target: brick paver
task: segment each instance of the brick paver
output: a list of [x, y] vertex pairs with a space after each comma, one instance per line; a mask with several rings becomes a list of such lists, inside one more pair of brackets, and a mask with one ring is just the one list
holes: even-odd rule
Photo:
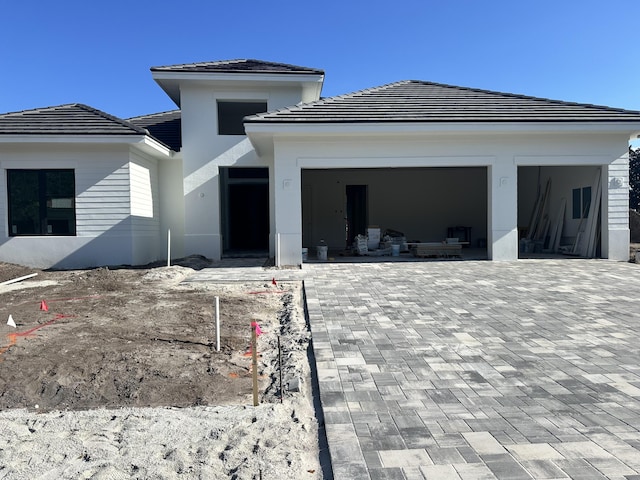
[[[561, 260], [523, 260], [516, 262], [316, 263], [305, 266], [305, 280], [323, 407], [335, 478], [466, 478], [528, 479], [533, 478], [633, 478], [640, 473], [640, 265], [590, 260], [565, 259]], [[346, 446], [332, 436], [342, 428], [359, 446], [360, 453], [341, 454]]]
[[[522, 260], [515, 262], [451, 261], [356, 263], [310, 263], [298, 271], [276, 270], [274, 275], [304, 282], [333, 473], [336, 479], [550, 479], [583, 478], [640, 479], [640, 265], [571, 258], [558, 260]], [[269, 277], [275, 270], [256, 269], [223, 269], [202, 275], [228, 275], [236, 279], [258, 275]]]

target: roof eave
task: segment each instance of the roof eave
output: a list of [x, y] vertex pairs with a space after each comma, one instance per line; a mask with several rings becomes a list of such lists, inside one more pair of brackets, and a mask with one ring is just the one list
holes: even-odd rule
[[637, 134], [640, 130], [640, 118], [636, 121], [618, 121], [614, 120], [606, 121], [532, 121], [520, 122], [496, 121], [478, 122], [423, 122], [419, 121], [411, 122], [334, 122], [271, 122], [249, 121], [245, 122], [245, 130], [249, 136], [251, 133], [296, 134], [337, 134], [344, 135], [358, 133], [387, 133], [391, 134], [408, 133], [494, 133], [577, 133], [581, 132], [622, 133], [627, 132], [631, 135]]
[[311, 85], [318, 99], [324, 80], [324, 74], [308, 73], [235, 73], [211, 72], [188, 72], [152, 71], [152, 77], [179, 108], [180, 106], [180, 83], [185, 82], [214, 83], [219, 86], [230, 86], [236, 88], [240, 86], [270, 86], [299, 85], [304, 87]]
[[64, 134], [66, 135], [46, 134], [4, 134], [0, 136], [0, 144], [47, 144], [45, 143], [61, 144], [127, 144], [138, 147], [146, 151], [169, 157], [173, 156], [175, 152], [167, 146], [155, 139], [147, 135], [94, 135], [88, 134], [76, 135]]
[[445, 122], [439, 123], [415, 122], [323, 123], [245, 122], [245, 131], [255, 150], [262, 155], [274, 150], [274, 137], [308, 137], [330, 136], [345, 137], [352, 135], [375, 136], [380, 137], [386, 135], [390, 136], [424, 134], [452, 135], [493, 134], [551, 134], [574, 133], [592, 134], [599, 133], [628, 135], [630, 139], [640, 138], [640, 121], [634, 122], [524, 122], [517, 123], [501, 122]]

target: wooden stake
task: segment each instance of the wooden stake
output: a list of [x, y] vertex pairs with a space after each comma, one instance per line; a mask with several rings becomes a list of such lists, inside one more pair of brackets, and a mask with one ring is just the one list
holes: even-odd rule
[[172, 230], [168, 229], [167, 240], [167, 266], [170, 267], [171, 265], [171, 231]]
[[219, 303], [219, 298], [217, 295], [215, 298], [215, 310], [216, 332], [216, 351], [219, 352], [220, 350], [220, 321], [219, 308], [220, 310]]
[[280, 389], [281, 399], [281, 403], [283, 403], [283, 398], [284, 394], [283, 389], [282, 368], [281, 351], [281, 347], [280, 336], [277, 337], [278, 350], [278, 354], [279, 376]]
[[253, 322], [251, 329], [252, 333], [251, 341], [252, 357], [252, 368], [253, 390], [253, 403], [254, 407], [258, 405], [258, 383], [257, 360], [257, 322]]

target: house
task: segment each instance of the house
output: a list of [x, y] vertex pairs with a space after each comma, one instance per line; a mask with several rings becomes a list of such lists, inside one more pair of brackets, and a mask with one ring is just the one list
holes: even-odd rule
[[628, 259], [628, 142], [640, 133], [640, 112], [410, 80], [322, 99], [323, 70], [256, 60], [231, 60], [150, 68], [153, 78], [179, 109], [125, 120], [84, 105], [72, 104], [0, 115], [0, 260], [40, 267], [70, 268], [110, 264], [142, 264], [166, 258], [169, 235], [173, 258], [197, 253], [214, 259], [257, 252], [274, 256], [277, 266], [300, 265], [304, 246], [311, 250], [323, 240], [333, 249], [342, 249], [371, 224], [401, 231], [410, 239], [439, 242], [452, 233], [485, 250], [492, 260], [517, 260], [523, 237], [530, 238], [534, 221], [546, 247], [552, 236], [569, 245], [590, 239], [595, 255], [613, 260]]

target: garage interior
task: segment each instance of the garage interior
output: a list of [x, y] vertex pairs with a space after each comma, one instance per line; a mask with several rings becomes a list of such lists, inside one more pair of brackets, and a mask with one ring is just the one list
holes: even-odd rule
[[317, 246], [324, 242], [330, 251], [338, 255], [350, 255], [355, 235], [366, 235], [368, 227], [379, 227], [382, 237], [388, 231], [400, 232], [408, 242], [442, 242], [454, 236], [463, 244], [465, 258], [487, 258], [487, 167], [429, 167], [419, 168], [302, 169], [303, 205], [303, 247], [308, 248], [309, 255], [313, 256]]
[[[358, 234], [365, 235], [370, 227], [378, 227], [383, 238], [386, 231], [400, 232], [408, 242], [445, 242], [447, 238], [456, 237], [462, 244], [461, 259], [487, 259], [488, 219], [487, 167], [426, 167], [420, 168], [305, 169], [302, 173], [303, 205], [303, 247], [308, 249], [310, 259], [314, 259], [317, 246], [326, 244], [334, 256], [354, 256], [354, 240]], [[518, 168], [518, 210], [519, 258], [538, 258], [584, 256], [601, 257], [599, 176], [600, 166], [523, 166]]]
[[520, 166], [518, 170], [518, 204], [519, 258], [534, 258], [554, 256], [574, 256], [594, 258], [601, 258], [601, 197], [600, 180], [601, 168], [597, 166]]

